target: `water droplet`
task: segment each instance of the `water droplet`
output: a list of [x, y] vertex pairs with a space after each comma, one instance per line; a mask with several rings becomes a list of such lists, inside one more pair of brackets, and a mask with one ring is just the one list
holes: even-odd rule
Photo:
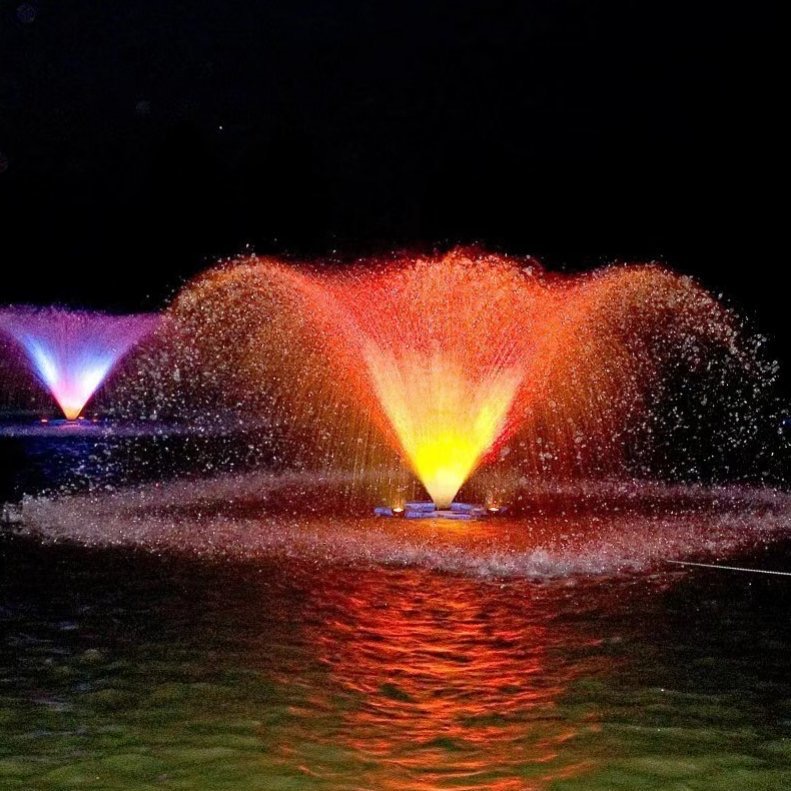
[[36, 6], [31, 3], [21, 3], [16, 10], [16, 16], [18, 21], [23, 24], [31, 24], [36, 20], [38, 12]]

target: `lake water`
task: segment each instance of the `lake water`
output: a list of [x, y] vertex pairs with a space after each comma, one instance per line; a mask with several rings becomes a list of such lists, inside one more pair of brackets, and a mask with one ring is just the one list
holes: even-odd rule
[[[27, 511], [33, 529], [0, 537], [0, 787], [9, 791], [78, 789], [337, 790], [688, 789], [783, 789], [791, 786], [791, 579], [669, 566], [667, 559], [723, 560], [746, 566], [791, 570], [787, 502], [762, 493], [694, 494], [695, 508], [623, 508], [592, 514], [530, 516], [459, 525], [315, 514], [308, 519], [233, 501], [228, 492], [265, 490], [267, 484], [245, 472], [241, 477], [32, 501]], [[24, 443], [9, 449], [5, 451], [7, 492], [57, 478]]]

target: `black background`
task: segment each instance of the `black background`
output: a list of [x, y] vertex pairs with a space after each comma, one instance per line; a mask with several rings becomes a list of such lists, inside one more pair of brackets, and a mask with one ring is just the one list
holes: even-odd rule
[[131, 310], [159, 308], [186, 279], [219, 257], [247, 250], [343, 258], [395, 249], [441, 249], [461, 242], [539, 256], [550, 269], [578, 271], [616, 260], [658, 260], [699, 278], [772, 338], [772, 353], [789, 366], [784, 240], [780, 204], [785, 192], [786, 87], [781, 75], [779, 3], [535, 2], [368, 2], [260, 0], [6, 2], [0, 2], [0, 303], [32, 302]]

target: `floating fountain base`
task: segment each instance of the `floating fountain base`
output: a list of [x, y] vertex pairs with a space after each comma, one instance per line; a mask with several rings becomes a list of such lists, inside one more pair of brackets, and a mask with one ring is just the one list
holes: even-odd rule
[[423, 518], [461, 520], [477, 519], [496, 515], [503, 512], [503, 507], [488, 507], [481, 505], [453, 502], [448, 509], [438, 509], [432, 501], [419, 501], [417, 502], [408, 502], [402, 507], [378, 507], [374, 509], [375, 516], [416, 519]]

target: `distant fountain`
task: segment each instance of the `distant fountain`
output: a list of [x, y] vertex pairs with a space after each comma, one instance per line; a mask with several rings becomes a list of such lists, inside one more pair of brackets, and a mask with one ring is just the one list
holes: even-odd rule
[[[533, 261], [457, 249], [447, 255], [375, 261], [347, 269], [298, 267], [276, 260], [253, 257], [232, 262], [201, 275], [178, 296], [169, 312], [174, 332], [167, 359], [173, 368], [172, 391], [162, 404], [220, 404], [266, 415], [272, 426], [289, 435], [291, 453], [304, 452], [314, 464], [368, 474], [397, 457], [414, 473], [438, 507], [447, 507], [478, 470], [498, 473], [477, 498], [497, 501], [497, 487], [539, 478], [596, 477], [643, 464], [638, 457], [660, 432], [661, 409], [678, 416], [683, 397], [698, 411], [689, 423], [719, 424], [716, 400], [725, 400], [728, 382], [745, 374], [755, 380], [754, 361], [745, 348], [733, 317], [693, 281], [655, 265], [611, 267], [580, 277], [551, 276]], [[394, 505], [404, 487], [398, 475], [386, 498]], [[693, 383], [703, 381], [708, 391], [693, 393]], [[742, 414], [733, 425], [746, 426]]]
[[14, 307], [0, 310], [0, 330], [12, 338], [24, 354], [36, 376], [52, 395], [69, 421], [77, 419], [88, 401], [124, 355], [154, 329], [158, 321], [158, 316], [145, 314], [119, 316], [96, 312], [74, 311], [51, 308]]

